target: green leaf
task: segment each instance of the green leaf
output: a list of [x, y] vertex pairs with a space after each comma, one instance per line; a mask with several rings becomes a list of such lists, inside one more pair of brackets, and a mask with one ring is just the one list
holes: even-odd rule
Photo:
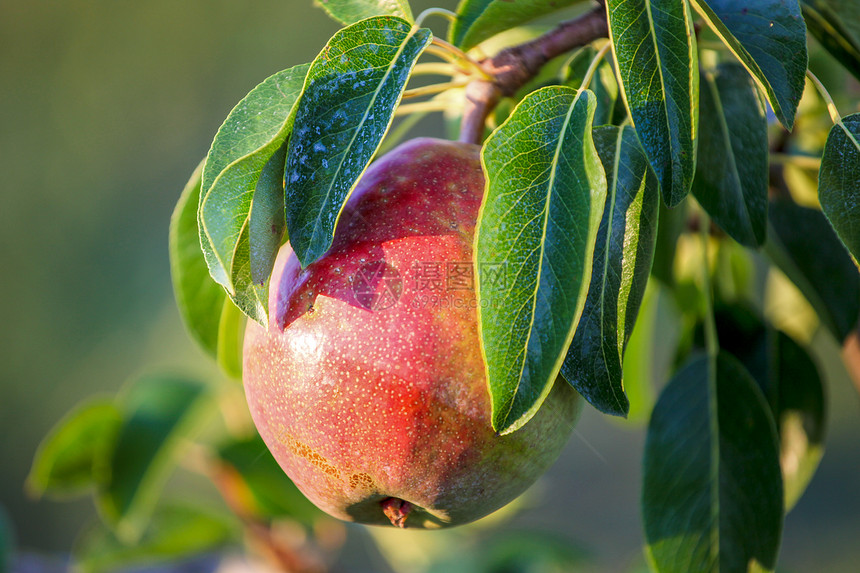
[[456, 10], [457, 18], [449, 30], [449, 41], [464, 50], [468, 50], [486, 39], [506, 30], [519, 26], [531, 20], [575, 3], [581, 0], [521, 0], [514, 2], [507, 0], [461, 0]]
[[825, 429], [825, 415], [824, 392], [817, 366], [805, 349], [787, 335], [770, 327], [756, 313], [741, 305], [734, 304], [730, 306], [717, 305], [715, 314], [718, 335], [722, 349], [732, 354], [744, 365], [759, 385], [769, 405], [776, 424], [780, 442], [780, 462], [784, 486], [786, 511], [794, 505], [805, 489], [816, 470], [822, 454]]
[[674, 267], [678, 241], [682, 234], [687, 229], [687, 204], [683, 203], [673, 208], [668, 208], [662, 201], [659, 207], [658, 228], [654, 261], [652, 265], [652, 275], [666, 286], [673, 287], [676, 283], [675, 271]]
[[397, 16], [410, 22], [415, 21], [408, 0], [314, 0], [314, 4], [322, 8], [335, 20], [345, 25], [353, 24], [363, 19], [375, 16]]
[[268, 519], [286, 516], [306, 524], [312, 524], [324, 515], [298, 489], [280, 467], [260, 437], [256, 434], [250, 438], [230, 441], [219, 446], [217, 454], [222, 466], [221, 487], [229, 490], [228, 495], [234, 499], [246, 503], [241, 509], [256, 517]]
[[[481, 154], [488, 180], [483, 206], [478, 218], [475, 243], [478, 308], [482, 347], [486, 359], [493, 411], [493, 427], [502, 434], [512, 432], [527, 422], [539, 408], [557, 376], [583, 309], [590, 279], [594, 246], [606, 196], [606, 180], [592, 137], [592, 121], [596, 103], [593, 93], [557, 86], [540, 89], [527, 96], [486, 141]], [[490, 281], [488, 268], [500, 270]]]
[[779, 201], [770, 203], [768, 240], [766, 244], [766, 252], [775, 263], [800, 290], [815, 310], [823, 324], [841, 343], [857, 323], [860, 312], [860, 276], [854, 263], [825, 217], [820, 211], [800, 206], [790, 202]]
[[625, 99], [631, 118], [660, 183], [664, 202], [671, 207], [681, 202], [690, 190], [695, 168], [698, 121], [699, 73], [692, 17], [687, 2], [682, 0], [606, 0], [610, 36]]
[[764, 243], [767, 225], [768, 151], [767, 119], [765, 109], [752, 81], [742, 66], [733, 63], [720, 65], [714, 72], [703, 72], [700, 95], [700, 135], [696, 176], [693, 183], [693, 192], [696, 198], [714, 220], [734, 239], [745, 246], [756, 247]]
[[425, 28], [414, 28], [406, 21], [393, 17], [374, 17], [359, 22], [336, 33], [310, 67], [297, 112], [293, 136], [290, 141], [286, 169], [286, 217], [291, 246], [304, 268], [328, 251], [343, 206], [380, 144], [390, 124], [416, 60], [432, 39], [432, 32]]
[[860, 113], [844, 117], [841, 124], [834, 125], [829, 132], [822, 159], [819, 175], [819, 198], [822, 210], [833, 227], [842, 242], [848, 249], [856, 262], [860, 261]]
[[752, 563], [772, 571], [775, 565], [783, 521], [783, 498], [776, 430], [767, 405], [756, 383], [735, 358], [723, 353], [714, 358], [703, 356], [694, 359], [672, 378], [656, 404], [649, 427], [644, 453], [643, 515], [649, 558], [655, 571], [746, 571]]
[[206, 509], [186, 505], [172, 504], [159, 508], [142, 537], [134, 544], [125, 544], [109, 530], [100, 524], [87, 531], [76, 544], [73, 556], [77, 570], [83, 573], [95, 573], [128, 570], [134, 567], [151, 566], [160, 563], [173, 562], [214, 550], [237, 538], [238, 534], [234, 525], [226, 516], [216, 514]]
[[197, 213], [199, 202], [203, 162], [201, 162], [184, 188], [171, 218], [169, 234], [169, 250], [172, 280], [175, 298], [184, 324], [192, 338], [208, 353], [214, 357], [216, 352], [219, 317], [226, 295], [223, 289], [211, 278], [200, 242]]
[[[265, 166], [289, 136], [292, 128], [296, 102], [300, 95], [309, 65], [300, 65], [278, 73], [268, 78], [255, 88], [233, 109], [216, 135], [206, 160], [202, 175], [201, 194], [198, 217], [201, 243], [211, 275], [220, 284], [237, 300], [237, 306], [244, 309], [248, 307], [242, 300], [256, 298], [255, 294], [239, 288], [254, 283], [249, 280], [242, 285], [237, 285], [237, 274], [244, 261], [237, 261], [237, 251], [247, 230], [256, 188]], [[262, 309], [264, 325], [266, 308]], [[255, 254], [263, 245], [254, 248]], [[262, 317], [252, 316], [256, 321]]]
[[860, 79], [860, 5], [854, 0], [801, 0], [801, 9], [809, 31], [837, 60], [857, 78]]
[[116, 534], [123, 542], [132, 543], [140, 538], [161, 489], [171, 470], [181, 440], [191, 435], [201, 423], [205, 405], [210, 405], [206, 386], [186, 379], [167, 376], [149, 376], [136, 381], [120, 399], [120, 406], [124, 415], [111, 454], [105, 461], [105, 467], [101, 468], [103, 479], [97, 499], [100, 512], [113, 527]]
[[798, 0], [759, 0], [752, 2], [745, 0], [691, 0], [692, 4], [713, 30], [742, 63], [764, 91], [778, 120], [788, 129], [792, 128], [799, 101], [803, 92], [807, 65], [806, 26], [802, 17]]
[[608, 186], [607, 197], [594, 248], [591, 281], [582, 315], [561, 369], [562, 375], [596, 408], [604, 413], [626, 417], [629, 407], [622, 381], [622, 361], [627, 342], [633, 329], [648, 279], [653, 258], [657, 225], [657, 209], [659, 202], [659, 186], [634, 130], [630, 127], [620, 128], [607, 126], [594, 130], [594, 142], [605, 172]]
[[104, 398], [96, 398], [84, 401], [67, 414], [49, 433], [39, 446], [26, 483], [29, 492], [39, 496], [46, 494], [55, 497], [68, 497], [83, 494], [97, 482], [96, 470], [98, 464], [109, 452], [122, 421], [121, 413], [112, 402]]
[[244, 318], [242, 312], [229, 300], [225, 300], [219, 325], [219, 330], [217, 354], [217, 362], [224, 372], [229, 376], [236, 379], [241, 379], [242, 373], [242, 353]]

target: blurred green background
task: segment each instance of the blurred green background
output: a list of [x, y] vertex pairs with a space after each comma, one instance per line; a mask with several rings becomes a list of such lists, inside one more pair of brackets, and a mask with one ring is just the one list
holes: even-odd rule
[[[61, 503], [28, 499], [22, 487], [36, 446], [52, 425], [77, 402], [95, 392], [113, 392], [138, 372], [167, 369], [210, 376], [212, 368], [184, 332], [172, 299], [167, 251], [169, 215], [186, 179], [208, 149], [212, 136], [233, 105], [256, 84], [278, 70], [311, 60], [338, 26], [307, 0], [68, 1], [0, 0], [0, 208], [2, 329], [0, 347], [0, 502], [10, 516], [21, 551], [64, 555], [83, 526], [95, 517], [90, 500]], [[533, 491], [521, 512], [504, 526], [510, 529], [549, 530], [589, 554], [593, 570], [629, 570], [642, 561], [638, 501], [643, 429], [609, 420], [587, 408], [580, 426], [554, 470]], [[816, 349], [827, 364], [831, 421], [824, 461], [806, 494], [787, 518], [780, 561], [785, 571], [856, 571], [860, 551], [860, 400], [839, 364], [836, 345], [823, 335], [815, 337]], [[355, 526], [341, 558], [343, 570], [384, 570], [367, 534]]]

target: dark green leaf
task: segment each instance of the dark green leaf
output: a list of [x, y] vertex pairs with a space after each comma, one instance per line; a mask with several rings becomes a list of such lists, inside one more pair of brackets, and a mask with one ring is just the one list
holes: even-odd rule
[[135, 544], [125, 544], [110, 531], [99, 524], [86, 532], [76, 545], [74, 553], [75, 566], [83, 573], [94, 573], [120, 571], [145, 565], [150, 566], [158, 563], [173, 562], [219, 548], [238, 537], [236, 527], [224, 516], [215, 514], [208, 510], [184, 505], [166, 505], [155, 513], [149, 526], [140, 539]]
[[767, 225], [768, 152], [767, 118], [764, 106], [750, 77], [744, 68], [736, 63], [720, 65], [714, 72], [703, 70], [700, 95], [700, 133], [697, 168], [692, 193], [709, 214], [730, 236], [743, 245], [756, 247], [764, 243]]
[[411, 22], [414, 20], [409, 2], [405, 0], [314, 0], [315, 4], [323, 9], [334, 19], [345, 25], [349, 25], [369, 17], [378, 16], [397, 16]]
[[457, 8], [457, 18], [449, 30], [449, 40], [455, 45], [465, 50], [470, 49], [486, 39], [501, 32], [521, 25], [533, 19], [582, 0], [521, 0], [514, 2], [507, 0], [461, 0]]
[[683, 203], [673, 208], [667, 208], [663, 202], [659, 205], [658, 228], [654, 261], [652, 265], [652, 275], [666, 286], [672, 287], [676, 283], [674, 266], [678, 240], [687, 227], [687, 204]]
[[181, 440], [192, 434], [200, 424], [205, 405], [209, 403], [206, 386], [183, 378], [164, 376], [159, 377], [149, 376], [136, 381], [120, 399], [120, 406], [123, 413], [123, 422], [118, 431], [112, 454], [106, 459], [101, 487], [97, 500], [101, 514], [113, 527], [118, 537], [125, 542], [132, 543], [142, 534], [161, 488], [172, 469], [174, 458]]
[[833, 125], [827, 138], [819, 174], [819, 198], [822, 210], [843, 243], [848, 249], [856, 262], [860, 261], [860, 113], [843, 117], [842, 124]]
[[660, 183], [663, 199], [669, 207], [681, 202], [690, 190], [696, 162], [696, 138], [698, 130], [698, 105], [699, 77], [695, 38], [691, 14], [686, 1], [624, 0], [606, 0], [610, 34], [623, 92], [632, 120]]
[[[579, 92], [567, 87], [548, 87], [533, 92], [520, 103], [508, 119], [486, 140], [481, 157], [487, 174], [488, 186], [478, 221], [475, 242], [478, 308], [483, 350], [486, 358], [493, 406], [493, 427], [502, 433], [512, 432], [527, 422], [539, 408], [557, 376], [584, 305], [591, 274], [592, 255], [606, 196], [606, 179], [592, 139], [592, 121], [596, 101], [591, 91]], [[484, 272], [491, 266], [501, 271], [494, 280], [485, 280]]]
[[860, 80], [860, 5], [854, 0], [801, 0], [802, 13], [811, 34], [847, 69]]
[[694, 359], [669, 382], [654, 409], [645, 446], [643, 496], [643, 516], [649, 556], [657, 571], [693, 571], [724, 572], [746, 571], [752, 563], [769, 570], [774, 569], [781, 533], [783, 514], [783, 498], [776, 431], [769, 409], [756, 383], [738, 362], [727, 353], [714, 358], [702, 356]]
[[242, 373], [242, 352], [244, 317], [238, 308], [229, 300], [225, 300], [220, 322], [217, 353], [218, 364], [227, 375], [236, 379], [241, 379]]
[[715, 315], [719, 339], [722, 349], [739, 359], [757, 382], [770, 406], [780, 440], [780, 460], [784, 485], [786, 510], [791, 508], [803, 492], [817, 467], [823, 451], [825, 420], [823, 388], [817, 366], [808, 353], [789, 336], [768, 326], [758, 315], [744, 306], [734, 304], [730, 306], [718, 305]]
[[778, 119], [787, 129], [791, 129], [804, 86], [807, 63], [806, 26], [802, 17], [798, 0], [759, 0], [752, 2], [745, 0], [692, 0], [692, 4], [713, 30], [729, 48], [753, 76], [763, 89]]
[[120, 410], [110, 401], [103, 398], [89, 399], [78, 405], [57, 424], [39, 446], [27, 482], [27, 489], [35, 495], [46, 494], [59, 497], [78, 495], [84, 493], [97, 482], [96, 469], [99, 460], [103, 460], [109, 453], [122, 420]]
[[825, 217], [820, 211], [800, 206], [792, 202], [771, 202], [769, 209], [770, 226], [766, 246], [767, 253], [776, 264], [799, 289], [815, 310], [821, 322], [839, 341], [843, 341], [857, 323], [860, 312], [860, 276], [854, 263]]
[[[592, 78], [589, 88], [594, 92], [597, 102], [593, 124], [597, 126], [612, 123], [614, 118], [616, 107], [620, 105], [623, 108], [619, 101], [619, 91], [614, 72], [608, 61], [604, 58], [598, 65]], [[586, 46], [575, 53], [562, 72], [562, 80], [564, 84], [577, 89], [580, 88], [590, 66], [597, 54], [597, 50], [590, 46]]]
[[382, 141], [416, 60], [433, 38], [431, 31], [425, 28], [414, 28], [406, 21], [393, 17], [376, 17], [361, 21], [336, 33], [310, 67], [296, 116], [294, 133], [290, 141], [286, 167], [286, 217], [291, 246], [304, 267], [318, 259], [329, 248], [343, 205]]
[[606, 202], [595, 245], [590, 287], [579, 324], [561, 369], [562, 374], [596, 409], [608, 414], [626, 416], [629, 408], [622, 381], [622, 361], [627, 342], [633, 329], [648, 279], [653, 258], [657, 224], [657, 209], [659, 201], [659, 186], [634, 130], [629, 127], [621, 128], [605, 126], [594, 130], [594, 142], [605, 171], [608, 188]]
[[221, 487], [229, 489], [227, 493], [235, 499], [251, 501], [251, 506], [241, 508], [250, 514], [267, 519], [287, 516], [310, 525], [324, 515], [298, 489], [280, 467], [260, 437], [256, 434], [251, 438], [232, 441], [221, 445], [218, 449], [218, 456], [223, 465]]
[[184, 324], [194, 340], [198, 342], [204, 350], [214, 357], [216, 352], [219, 316], [226, 296], [224, 289], [215, 282], [211, 277], [201, 248], [197, 214], [199, 202], [203, 163], [201, 162], [185, 187], [171, 217], [169, 236], [169, 247], [172, 281], [177, 305]]
[[[216, 281], [227, 289], [243, 310], [256, 306], [242, 301], [257, 298], [256, 293], [246, 291], [254, 281], [236, 279], [245, 261], [237, 260], [237, 252], [247, 231], [255, 190], [265, 166], [290, 135], [297, 103], [309, 65], [300, 65], [273, 75], [252, 90], [231, 112], [217, 133], [207, 157], [203, 171], [198, 218], [201, 244], [211, 274]], [[266, 309], [264, 304], [258, 311], [248, 315], [265, 325]], [[265, 245], [272, 246], [269, 241], [255, 246], [255, 253]], [[266, 256], [261, 254], [261, 259], [267, 260]]]

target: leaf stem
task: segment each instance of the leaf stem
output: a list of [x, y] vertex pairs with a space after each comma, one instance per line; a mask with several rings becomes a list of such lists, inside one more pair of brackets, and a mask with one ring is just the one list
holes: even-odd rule
[[451, 89], [463, 87], [469, 82], [466, 81], [453, 81], [449, 82], [438, 83], [420, 87], [410, 89], [405, 91], [402, 96], [403, 99], [413, 98], [428, 95], [438, 94]]
[[429, 62], [427, 63], [419, 63], [415, 65], [412, 72], [412, 76], [429, 75], [453, 76], [460, 74], [456, 67], [448, 63], [434, 62]]
[[[489, 81], [494, 79], [492, 75], [485, 70], [482, 66], [463, 51], [455, 46], [435, 36], [434, 35], [431, 46], [426, 49], [429, 51], [434, 47], [440, 49], [453, 57], [453, 62], [462, 62], [466, 64], [466, 69], [474, 73], [483, 79]], [[434, 50], [430, 53], [435, 53], [441, 55], [439, 51]]]
[[850, 141], [852, 141], [860, 153], [860, 142], [847, 127], [844, 123], [832, 98], [827, 90], [817, 77], [811, 71], [807, 69], [807, 75], [812, 81], [824, 100], [834, 125], [838, 125], [846, 135]]
[[837, 108], [833, 100], [828, 91], [816, 76], [808, 68], [806, 73], [816, 87], [819, 93], [824, 100], [829, 113], [834, 124], [842, 126], [842, 120]]
[[415, 113], [434, 112], [446, 111], [450, 107], [450, 103], [431, 99], [432, 100], [408, 104], [403, 104], [398, 107], [395, 112], [395, 116], [407, 115]]
[[424, 20], [430, 16], [436, 15], [441, 16], [452, 22], [456, 21], [457, 16], [453, 11], [441, 8], [435, 7], [426, 9], [419, 14], [415, 20], [414, 27], [420, 27]]
[[597, 53], [591, 63], [583, 79], [580, 90], [583, 90], [588, 88], [595, 72], [596, 72], [598, 66], [603, 59], [608, 50], [611, 48], [611, 42], [606, 42], [602, 48]]

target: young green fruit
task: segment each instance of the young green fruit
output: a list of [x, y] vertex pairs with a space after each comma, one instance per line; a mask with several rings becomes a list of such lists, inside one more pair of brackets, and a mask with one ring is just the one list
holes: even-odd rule
[[492, 430], [490, 396], [479, 341], [473, 276], [472, 241], [485, 183], [477, 146], [431, 139], [417, 139], [403, 145], [376, 161], [366, 172], [342, 213], [330, 251], [304, 270], [288, 245], [280, 251], [271, 280], [268, 330], [249, 321], [244, 348], [244, 382], [248, 403], [257, 428], [276, 459], [300, 490], [321, 509], [338, 518], [362, 523], [434, 528], [463, 524], [485, 516], [518, 496], [555, 462], [573, 427], [582, 399], [560, 378], [534, 418], [520, 430], [500, 437]]

